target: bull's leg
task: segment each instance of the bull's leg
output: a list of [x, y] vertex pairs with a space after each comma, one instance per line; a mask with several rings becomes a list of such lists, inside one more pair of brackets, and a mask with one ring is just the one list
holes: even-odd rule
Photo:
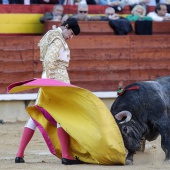
[[166, 161], [170, 162], [170, 125], [169, 127], [170, 121], [167, 121], [167, 117], [165, 121], [165, 118], [163, 122], [162, 120], [159, 124], [159, 126], [161, 137], [161, 146], [165, 153], [165, 161]]
[[133, 152], [128, 152], [128, 154], [126, 158], [126, 165], [133, 165], [133, 156], [135, 153], [134, 152], [132, 153]]
[[136, 151], [144, 152], [145, 150], [146, 139], [143, 137], [140, 142], [140, 148]]
[[[167, 138], [170, 138], [165, 136], [168, 134], [164, 134], [162, 135], [161, 133], [161, 139], [162, 137], [161, 142], [161, 146], [165, 153], [165, 161], [166, 161], [170, 162], [170, 139]], [[170, 137], [170, 134], [169, 135]]]

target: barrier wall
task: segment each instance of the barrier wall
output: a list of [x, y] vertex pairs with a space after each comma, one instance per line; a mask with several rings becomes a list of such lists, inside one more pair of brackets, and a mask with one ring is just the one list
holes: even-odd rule
[[[125, 80], [125, 85], [138, 81], [145, 80], [152, 80], [159, 76], [170, 75], [170, 35], [156, 35], [148, 36], [128, 35], [124, 36], [106, 35], [81, 35], [68, 41], [71, 51], [71, 62], [68, 70], [72, 84], [94, 91], [116, 91], [119, 81]], [[11, 37], [0, 37], [0, 64], [1, 62], [0, 73], [1, 78], [0, 81], [0, 93], [6, 93], [6, 87], [10, 84], [14, 82], [40, 77], [42, 70], [41, 62], [39, 60], [39, 49], [37, 44], [41, 37], [39, 36], [26, 36], [18, 37], [13, 36]]]

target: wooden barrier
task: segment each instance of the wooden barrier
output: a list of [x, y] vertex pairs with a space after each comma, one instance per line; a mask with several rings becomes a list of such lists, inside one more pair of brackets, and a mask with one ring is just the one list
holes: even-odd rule
[[[81, 35], [67, 41], [71, 50], [71, 61], [68, 70], [71, 81], [72, 84], [94, 91], [116, 91], [119, 81], [124, 80], [125, 85], [138, 81], [145, 80], [152, 80], [159, 76], [170, 75], [170, 35], [156, 35], [148, 36], [128, 35], [124, 36], [106, 35]], [[42, 36], [23, 36], [21, 37], [13, 36], [0, 37], [0, 63], [1, 61], [0, 74], [1, 78], [0, 83], [0, 93], [6, 93], [6, 89], [8, 85], [14, 82], [30, 79], [41, 76], [42, 68], [41, 62], [39, 60], [39, 49], [37, 45], [41, 37]]]
[[[90, 35], [99, 34], [112, 35], [114, 34], [114, 30], [109, 26], [108, 21], [87, 21], [89, 22], [83, 21], [79, 21], [79, 23], [81, 30], [81, 34], [84, 35]], [[168, 21], [165, 21], [161, 22], [153, 22], [153, 34], [170, 34], [170, 22]], [[50, 21], [46, 21], [44, 25], [44, 31], [46, 32], [51, 29], [52, 29], [53, 24], [54, 25], [58, 26], [57, 27], [61, 25], [61, 23], [59, 22]], [[131, 24], [133, 28], [133, 32], [129, 33], [131, 34], [135, 34], [135, 22], [131, 22]]]

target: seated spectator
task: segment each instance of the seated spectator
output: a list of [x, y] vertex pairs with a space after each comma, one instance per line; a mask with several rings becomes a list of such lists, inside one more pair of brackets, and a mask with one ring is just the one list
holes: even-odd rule
[[90, 16], [88, 14], [88, 5], [84, 3], [79, 3], [78, 6], [78, 10], [77, 14], [73, 14], [72, 17], [72, 18], [76, 18], [74, 19], [84, 21], [90, 20]]
[[164, 3], [158, 3], [155, 7], [155, 11], [151, 12], [149, 12], [147, 16], [151, 17], [153, 21], [163, 21], [170, 20], [170, 14], [167, 13], [167, 5]]
[[146, 10], [144, 6], [140, 5], [136, 5], [136, 7], [135, 5], [131, 11], [131, 15], [126, 16], [126, 20], [127, 19], [130, 21], [145, 20], [153, 21], [152, 20], [152, 18], [151, 17], [147, 17], [146, 14]]
[[118, 19], [121, 17], [117, 14], [116, 15], [114, 8], [110, 7], [107, 7], [105, 10], [105, 15], [104, 16], [94, 15], [89, 17], [89, 20], [94, 21], [106, 21]]
[[101, 16], [100, 20], [103, 21], [107, 21], [111, 19], [115, 20], [113, 19], [119, 19], [120, 17], [117, 13], [116, 15], [114, 8], [110, 7], [109, 7], [105, 9], [105, 16]]
[[63, 10], [64, 10], [63, 6], [59, 4], [58, 4], [53, 7], [53, 11], [51, 12], [46, 12], [43, 17], [40, 18], [40, 22], [42, 23], [46, 22], [44, 21], [46, 20], [61, 21], [62, 23], [68, 19], [69, 17], [69, 15], [65, 14], [63, 14]]

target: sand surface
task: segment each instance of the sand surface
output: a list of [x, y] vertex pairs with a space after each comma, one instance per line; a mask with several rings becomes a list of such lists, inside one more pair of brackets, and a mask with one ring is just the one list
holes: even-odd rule
[[166, 170], [170, 170], [170, 164], [164, 162], [164, 158], [165, 156], [163, 151], [160, 145], [160, 138], [152, 142], [147, 142], [145, 152], [143, 153], [138, 152], [134, 157], [134, 165], [128, 166], [111, 166], [97, 165], [89, 164], [77, 165], [73, 165], [65, 166], [67, 165], [62, 165], [60, 159], [56, 158], [55, 156], [51, 155], [38, 129], [36, 131], [34, 135], [25, 152], [25, 159], [26, 163], [18, 164], [14, 163], [15, 154], [16, 154], [21, 136], [22, 132], [25, 122], [19, 122], [15, 123], [10, 123], [0, 124], [0, 170], [57, 170], [115, 170], [159, 170], [157, 169]]

